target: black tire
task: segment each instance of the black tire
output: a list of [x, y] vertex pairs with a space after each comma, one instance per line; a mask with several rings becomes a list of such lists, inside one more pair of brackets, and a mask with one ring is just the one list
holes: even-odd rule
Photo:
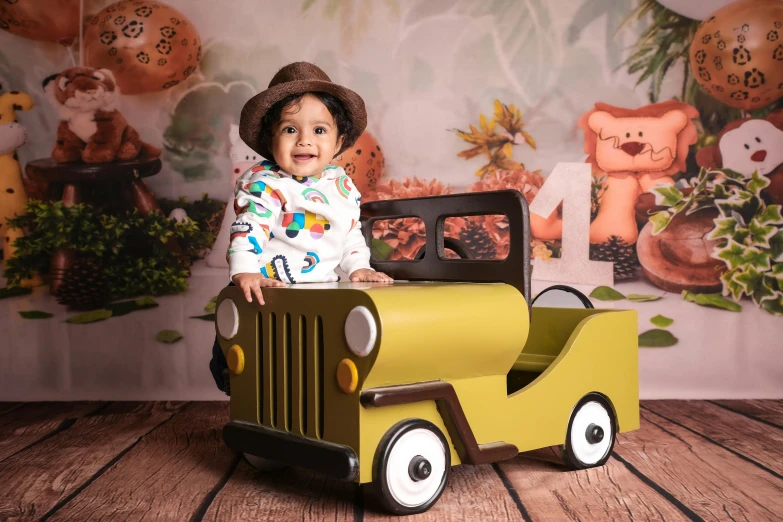
[[418, 419], [407, 419], [396, 424], [385, 434], [376, 451], [373, 467], [373, 486], [376, 497], [386, 510], [397, 515], [409, 515], [426, 511], [436, 503], [444, 491], [450, 473], [451, 463], [450, 446], [440, 429], [429, 421]]
[[230, 386], [229, 371], [226, 359], [219, 344], [217, 337], [215, 338], [212, 350], [212, 356], [209, 365], [210, 371], [217, 387], [227, 395], [230, 396]]
[[243, 457], [247, 464], [256, 470], [262, 472], [276, 471], [288, 467], [284, 464], [273, 460], [266, 459], [243, 453]]
[[532, 308], [538, 298], [544, 294], [551, 291], [560, 291], [572, 294], [577, 297], [586, 309], [594, 309], [593, 304], [587, 296], [575, 288], [565, 285], [554, 285], [545, 289], [538, 294], [533, 299], [530, 305]]
[[616, 438], [617, 424], [613, 408], [605, 397], [597, 393], [590, 393], [581, 399], [574, 408], [570, 417], [566, 434], [566, 439], [563, 449], [563, 461], [566, 467], [572, 470], [585, 469], [602, 466], [610, 458]]

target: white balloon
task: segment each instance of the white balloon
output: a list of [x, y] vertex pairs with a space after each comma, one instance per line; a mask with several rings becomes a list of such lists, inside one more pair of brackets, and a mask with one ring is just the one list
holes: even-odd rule
[[703, 20], [707, 18], [713, 13], [724, 6], [734, 2], [736, 0], [657, 0], [661, 5], [678, 14], [696, 20]]

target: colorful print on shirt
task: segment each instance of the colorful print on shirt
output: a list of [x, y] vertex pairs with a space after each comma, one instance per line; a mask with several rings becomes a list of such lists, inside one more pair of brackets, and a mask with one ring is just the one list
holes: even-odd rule
[[331, 226], [328, 221], [321, 216], [305, 210], [304, 214], [300, 212], [292, 213], [287, 213], [283, 214], [282, 226], [286, 228], [286, 234], [289, 238], [293, 239], [297, 237], [300, 231], [304, 230], [308, 230], [312, 238], [316, 240], [322, 238], [326, 231], [330, 230]]
[[[252, 167], [251, 171], [255, 173], [255, 172], [264, 171], [264, 170], [272, 172], [277, 173], [279, 172], [280, 168], [277, 164], [268, 160], [263, 160], [258, 164]], [[276, 175], [272, 175], [272, 177], [278, 178], [280, 177]]]
[[348, 199], [351, 192], [351, 186], [350, 179], [347, 175], [343, 175], [336, 179], [335, 181], [339, 194], [344, 198]]
[[271, 261], [264, 266], [260, 268], [260, 273], [265, 277], [271, 279], [276, 279], [288, 283], [296, 283], [290, 271], [286, 257], [282, 255], [278, 255], [273, 257]]
[[317, 203], [329, 204], [327, 197], [321, 192], [315, 189], [311, 188], [306, 188], [302, 193], [302, 195], [306, 200]]
[[304, 259], [304, 265], [301, 271], [303, 273], [307, 273], [311, 272], [320, 261], [319, 256], [314, 252], [307, 252], [307, 253]]

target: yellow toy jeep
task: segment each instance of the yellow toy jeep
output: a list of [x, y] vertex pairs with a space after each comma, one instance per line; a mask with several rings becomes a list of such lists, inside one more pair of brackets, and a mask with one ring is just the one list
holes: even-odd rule
[[[265, 305], [247, 303], [238, 287], [228, 287], [218, 295], [216, 327], [220, 349], [226, 358], [230, 373], [230, 420], [223, 429], [225, 445], [241, 453], [258, 469], [287, 464], [351, 482], [374, 483], [375, 493], [386, 508], [397, 515], [427, 511], [443, 493], [452, 465], [485, 464], [512, 458], [520, 452], [561, 444], [565, 463], [572, 469], [600, 466], [609, 458], [617, 433], [639, 428], [637, 318], [635, 310], [596, 310], [582, 294], [583, 308], [531, 307], [529, 214], [525, 199], [517, 190], [372, 202], [362, 205], [362, 226], [369, 243], [374, 221], [417, 215], [425, 224], [427, 233], [425, 251], [414, 261], [373, 261], [373, 267], [396, 278], [393, 284], [340, 282], [304, 284], [264, 289]], [[449, 216], [506, 214], [510, 228], [510, 251], [505, 260], [448, 259], [443, 250], [450, 248], [469, 258], [469, 253], [444, 235], [444, 222]]]

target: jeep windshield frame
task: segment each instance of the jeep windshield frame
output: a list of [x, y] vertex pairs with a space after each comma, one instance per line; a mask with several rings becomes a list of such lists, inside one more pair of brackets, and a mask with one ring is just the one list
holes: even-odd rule
[[[381, 261], [371, 257], [371, 265], [375, 270], [384, 272], [395, 279], [417, 281], [502, 282], [515, 287], [530, 304], [531, 278], [530, 216], [527, 201], [518, 190], [495, 191], [375, 201], [362, 204], [360, 222], [366, 243], [372, 247], [372, 230], [374, 222], [409, 217], [421, 218], [425, 226], [426, 238], [423, 255], [414, 260], [394, 261]], [[447, 259], [443, 251], [456, 241], [444, 237], [445, 219], [452, 217], [464, 217], [504, 213], [509, 223], [509, 252], [505, 259], [480, 260], [476, 259]], [[458, 243], [453, 250], [459, 249], [462, 244]]]

